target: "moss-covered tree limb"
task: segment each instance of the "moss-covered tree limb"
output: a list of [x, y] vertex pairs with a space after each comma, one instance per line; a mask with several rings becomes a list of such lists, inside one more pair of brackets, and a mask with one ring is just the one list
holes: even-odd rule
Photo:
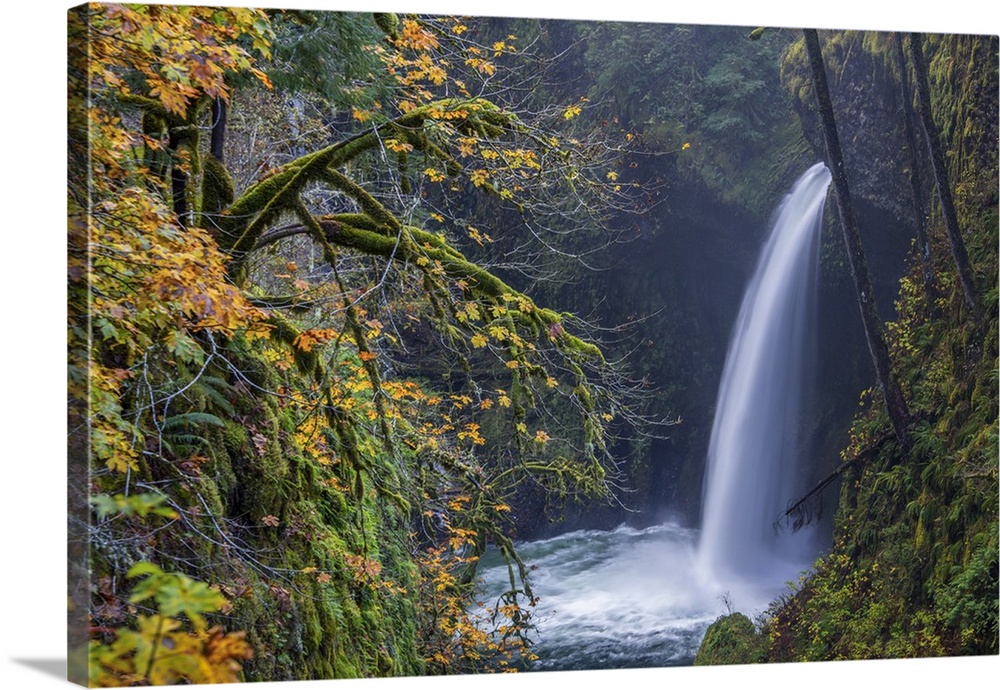
[[[414, 248], [401, 245], [396, 239], [373, 231], [351, 226], [330, 217], [321, 220], [326, 238], [338, 245], [349, 247], [370, 255], [394, 259], [399, 262], [418, 264], [421, 259], [439, 263], [446, 275], [454, 281], [465, 281], [473, 292], [493, 300], [502, 300], [505, 295], [528, 299], [499, 278], [482, 267], [468, 260], [454, 249], [444, 246], [440, 239], [425, 231], [411, 228], [411, 232], [418, 247]], [[553, 341], [563, 343], [568, 351], [603, 362], [600, 348], [566, 332], [562, 316], [553, 310], [537, 307], [532, 304], [533, 309], [522, 317], [540, 326]]]
[[[299, 196], [310, 183], [325, 181], [337, 187], [349, 182], [338, 169], [368, 150], [381, 146], [384, 135], [388, 132], [410, 131], [416, 133], [423, 129], [428, 121], [444, 119], [458, 131], [468, 131], [487, 126], [495, 129], [515, 121], [513, 116], [504, 113], [495, 105], [484, 99], [444, 99], [415, 109], [393, 120], [383, 123], [343, 141], [297, 159], [247, 189], [218, 219], [220, 246], [231, 255], [230, 275], [240, 283], [243, 279], [243, 266], [247, 255], [256, 245], [268, 227], [283, 215], [293, 213]], [[392, 226], [394, 221], [370, 203], [371, 197], [359, 187], [348, 184], [343, 191], [353, 198], [365, 211]]]

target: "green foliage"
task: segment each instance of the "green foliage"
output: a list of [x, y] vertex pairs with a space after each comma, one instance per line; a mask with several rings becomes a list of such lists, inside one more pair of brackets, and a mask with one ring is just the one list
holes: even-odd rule
[[205, 625], [204, 614], [216, 611], [226, 602], [223, 596], [216, 590], [211, 589], [207, 584], [195, 581], [181, 574], [163, 572], [158, 566], [150, 563], [137, 563], [127, 572], [127, 577], [132, 578], [144, 577], [133, 588], [129, 601], [135, 604], [153, 598], [159, 612], [163, 615], [170, 617], [185, 615], [197, 629], [203, 629]]
[[252, 657], [252, 651], [243, 638], [243, 633], [224, 633], [220, 627], [208, 629], [205, 615], [216, 612], [227, 603], [220, 593], [205, 584], [175, 573], [166, 573], [153, 563], [138, 563], [129, 570], [128, 578], [144, 577], [133, 588], [129, 602], [136, 604], [152, 599], [156, 607], [154, 615], [138, 615], [135, 628], [120, 628], [111, 632], [112, 640], [106, 643], [92, 640], [90, 646], [90, 685], [94, 687], [118, 687], [138, 685], [170, 685], [184, 683], [234, 682], [240, 679], [241, 661]]
[[740, 613], [733, 613], [721, 617], [711, 624], [707, 630], [694, 661], [694, 665], [714, 665], [760, 663], [766, 661], [767, 651], [767, 638], [759, 633], [750, 619]]
[[92, 496], [90, 500], [99, 518], [105, 518], [112, 515], [135, 516], [142, 518], [152, 515], [156, 515], [172, 519], [177, 517], [177, 512], [165, 504], [169, 499], [164, 495], [156, 493], [145, 493], [128, 496], [120, 494], [115, 495], [99, 494]]
[[779, 29], [754, 33], [749, 41], [744, 28], [603, 23], [588, 29], [586, 59], [587, 69], [595, 74], [590, 96], [608, 116], [617, 116], [626, 130], [636, 132], [645, 148], [670, 153], [674, 158], [671, 173], [687, 180], [698, 180], [724, 203], [736, 203], [764, 216], [785, 182], [782, 176], [788, 159], [803, 152], [801, 134], [788, 109], [776, 105], [789, 102], [787, 92], [781, 89], [777, 69], [779, 53], [795, 38], [791, 32]]
[[[383, 73], [377, 56], [370, 48], [380, 40], [379, 29], [368, 15], [354, 12], [294, 11], [270, 11], [275, 37], [273, 57], [267, 73], [275, 87], [289, 92], [316, 94], [338, 107], [349, 107], [369, 103], [372, 99], [389, 99], [389, 80]], [[375, 14], [375, 19], [392, 16]]]
[[998, 634], [998, 620], [997, 611], [1000, 606], [998, 598], [998, 561], [997, 524], [993, 523], [992, 528], [981, 533], [982, 538], [969, 557], [956, 567], [954, 576], [946, 585], [935, 592], [936, 613], [945, 624], [958, 633], [957, 654], [977, 654], [995, 647]]

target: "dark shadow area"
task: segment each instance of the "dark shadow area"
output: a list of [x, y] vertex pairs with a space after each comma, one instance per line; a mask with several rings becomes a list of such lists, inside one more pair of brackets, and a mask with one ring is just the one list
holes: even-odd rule
[[21, 665], [35, 670], [47, 675], [63, 680], [67, 679], [67, 662], [66, 658], [36, 658], [24, 659], [13, 658], [12, 661]]

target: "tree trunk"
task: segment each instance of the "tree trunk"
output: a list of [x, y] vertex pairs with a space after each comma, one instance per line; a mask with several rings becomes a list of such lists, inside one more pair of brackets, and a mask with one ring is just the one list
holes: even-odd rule
[[210, 150], [213, 157], [217, 159], [220, 163], [224, 163], [224, 145], [227, 123], [228, 107], [221, 97], [217, 97], [212, 103], [211, 113], [212, 117], [212, 124]]
[[212, 124], [211, 129], [210, 152], [201, 161], [203, 167], [202, 173], [201, 203], [198, 215], [198, 225], [216, 233], [219, 214], [234, 201], [235, 191], [232, 179], [224, 164], [224, 149], [227, 126], [227, 104], [220, 98], [216, 98], [211, 105]]
[[816, 30], [803, 31], [814, 82], [814, 87], [838, 204], [843, 236], [856, 288], [867, 342], [895, 436], [903, 448], [909, 447], [909, 412], [899, 384], [892, 372], [883, 326], [879, 317], [874, 293], [853, 211], [847, 177], [826, 78], [825, 67]]
[[927, 67], [923, 54], [921, 34], [914, 32], [909, 35], [910, 54], [914, 69], [918, 100], [918, 110], [930, 153], [932, 165], [949, 243], [957, 270], [965, 301], [973, 319], [977, 321], [981, 319], [983, 310], [975, 288], [972, 269], [958, 223], [956, 210], [948, 180], [948, 176], [939, 134], [932, 116]]
[[936, 297], [936, 292], [934, 288], [934, 275], [928, 236], [926, 230], [926, 205], [924, 204], [923, 187], [917, 154], [917, 142], [913, 125], [912, 108], [912, 97], [909, 87], [907, 70], [903, 47], [903, 35], [897, 31], [894, 36], [894, 54], [900, 76], [904, 130], [909, 152], [910, 182], [916, 219], [918, 246], [920, 252], [925, 294], [929, 311], [934, 312]]
[[186, 195], [187, 183], [187, 175], [178, 163], [177, 155], [180, 149], [181, 139], [175, 129], [171, 128], [168, 138], [168, 146], [171, 153], [175, 158], [171, 167], [171, 192], [173, 208], [181, 227], [188, 227], [187, 216], [188, 212]]

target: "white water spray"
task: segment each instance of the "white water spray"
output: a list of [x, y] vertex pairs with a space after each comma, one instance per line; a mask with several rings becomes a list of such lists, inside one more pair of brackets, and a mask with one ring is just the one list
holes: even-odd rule
[[781, 585], [774, 577], [793, 577], [812, 555], [809, 534], [776, 533], [773, 525], [796, 489], [794, 481], [798, 457], [798, 431], [803, 379], [808, 378], [807, 340], [814, 315], [818, 246], [824, 206], [831, 175], [826, 166], [818, 162], [799, 179], [774, 213], [772, 232], [763, 250], [745, 296], [734, 328], [721, 381], [709, 448], [698, 557], [701, 569], [721, 587], [739, 590], [739, 583]]

